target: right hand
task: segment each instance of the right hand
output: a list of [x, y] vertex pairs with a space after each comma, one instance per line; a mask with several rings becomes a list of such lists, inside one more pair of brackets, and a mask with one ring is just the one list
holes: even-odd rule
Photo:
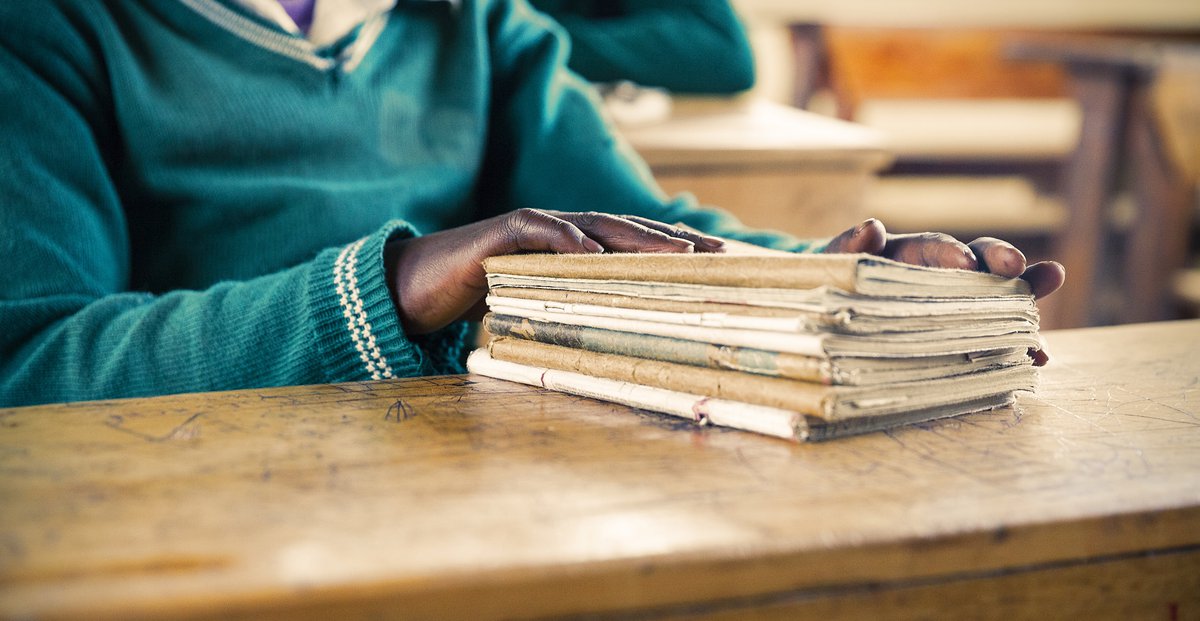
[[522, 209], [493, 218], [428, 235], [389, 242], [385, 249], [385, 267], [393, 301], [405, 331], [410, 334], [427, 334], [460, 319], [481, 317], [488, 283], [481, 262], [488, 257], [527, 251], [564, 253], [639, 252], [665, 253], [720, 252], [724, 243], [719, 239], [636, 216], [617, 216], [593, 212], [579, 213]]

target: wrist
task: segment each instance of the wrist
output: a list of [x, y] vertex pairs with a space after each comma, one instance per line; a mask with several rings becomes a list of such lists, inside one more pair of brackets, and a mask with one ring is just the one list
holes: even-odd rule
[[401, 288], [400, 283], [401, 276], [400, 271], [404, 250], [412, 238], [394, 238], [385, 243], [383, 254], [385, 279], [390, 298], [395, 312], [400, 321], [402, 328], [408, 333], [410, 322], [404, 309], [399, 292]]

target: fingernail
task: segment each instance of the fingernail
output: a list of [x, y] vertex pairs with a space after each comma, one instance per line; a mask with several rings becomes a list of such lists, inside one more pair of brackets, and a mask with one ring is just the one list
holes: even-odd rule
[[703, 244], [711, 248], [719, 248], [725, 246], [725, 240], [717, 237], [705, 235], [701, 235], [700, 240]]
[[975, 269], [982, 271], [988, 271], [986, 264], [987, 263], [979, 261], [972, 251], [968, 249], [963, 249], [962, 255], [964, 260], [959, 268], [968, 270]]
[[590, 238], [584, 238], [583, 243], [584, 248], [589, 252], [594, 253], [603, 253], [604, 249], [602, 245]]
[[694, 243], [689, 240], [684, 239], [680, 238], [670, 238], [671, 243], [681, 248], [694, 248]]
[[680, 252], [685, 253], [695, 253], [695, 245], [691, 243], [687, 243], [689, 244], [679, 246]]
[[870, 218], [859, 225], [854, 231], [853, 236], [857, 236], [864, 232], [867, 228], [871, 227], [877, 220], [873, 218]]

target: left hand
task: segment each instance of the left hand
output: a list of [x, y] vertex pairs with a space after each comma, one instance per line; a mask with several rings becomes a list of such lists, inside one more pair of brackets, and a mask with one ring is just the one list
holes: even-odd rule
[[916, 265], [984, 271], [1011, 278], [1020, 277], [1030, 283], [1034, 297], [1041, 298], [1060, 288], [1065, 280], [1065, 270], [1060, 263], [1049, 261], [1027, 265], [1025, 256], [1013, 244], [991, 237], [980, 237], [967, 245], [943, 233], [888, 234], [883, 224], [875, 219], [869, 219], [858, 226], [844, 232], [831, 240], [825, 252], [839, 253], [869, 253]]

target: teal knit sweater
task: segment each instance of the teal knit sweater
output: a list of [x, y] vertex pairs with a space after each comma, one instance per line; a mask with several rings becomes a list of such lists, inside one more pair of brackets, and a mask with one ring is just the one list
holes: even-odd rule
[[554, 18], [565, 28], [572, 42], [568, 66], [587, 79], [598, 82], [631, 81], [644, 86], [657, 87], [680, 93], [733, 93], [752, 88], [755, 76], [754, 59], [745, 31], [727, 0], [530, 0], [533, 6]]
[[389, 238], [439, 230], [520, 207], [637, 214], [780, 247], [803, 247], [795, 240], [767, 233], [750, 234], [720, 211], [697, 208], [687, 197], [668, 200], [655, 188], [642, 164], [606, 129], [585, 86], [563, 69], [564, 39], [522, 0], [406, 1], [329, 48], [318, 49], [224, 0], [45, 0], [0, 3], [0, 374], [0, 405], [386, 378], [459, 371], [462, 325], [422, 338], [409, 338], [399, 325], [383, 274], [382, 249]]

